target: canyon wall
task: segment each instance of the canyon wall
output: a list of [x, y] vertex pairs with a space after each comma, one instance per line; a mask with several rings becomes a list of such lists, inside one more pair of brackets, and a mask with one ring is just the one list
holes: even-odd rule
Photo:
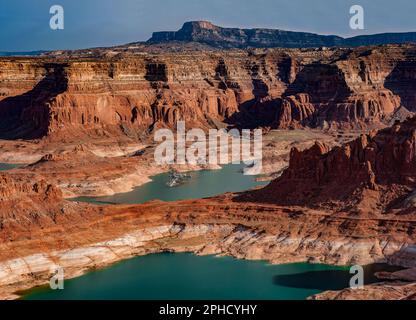
[[78, 57], [0, 58], [0, 137], [8, 139], [21, 138], [33, 139], [45, 137], [71, 139], [82, 137], [86, 135], [108, 137], [121, 135], [136, 139], [160, 126], [174, 127], [177, 120], [187, 120], [187, 125], [208, 128], [222, 126], [224, 122], [235, 126], [249, 128], [258, 126], [276, 128], [316, 127], [325, 129], [345, 127], [354, 128], [381, 127], [396, 117], [404, 117], [415, 110], [416, 93], [411, 89], [416, 79], [414, 55], [415, 46], [386, 46], [354, 49], [271, 49], [165, 53], [157, 54], [143, 52], [139, 54], [120, 53], [110, 57], [88, 58]]

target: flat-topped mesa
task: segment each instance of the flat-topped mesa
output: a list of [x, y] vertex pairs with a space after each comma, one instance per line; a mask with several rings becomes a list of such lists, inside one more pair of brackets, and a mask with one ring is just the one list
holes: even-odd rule
[[191, 28], [191, 30], [205, 29], [209, 29], [214, 30], [219, 29], [219, 27], [208, 21], [193, 21], [189, 22], [185, 22], [183, 26], [183, 29]]
[[152, 34], [152, 38], [148, 40], [148, 43], [154, 43], [172, 41], [195, 41], [199, 34], [204, 33], [204, 31], [210, 31], [214, 32], [219, 30], [220, 28], [207, 21], [193, 21], [189, 22], [186, 22], [179, 31], [167, 31], [155, 32]]
[[393, 44], [407, 43], [416, 41], [416, 32], [398, 33], [390, 33], [358, 36], [350, 38], [344, 38], [333, 35], [322, 35], [306, 32], [296, 32], [277, 29], [257, 28], [248, 29], [232, 28], [228, 28], [217, 26], [207, 21], [191, 21], [184, 24], [180, 30], [176, 31], [170, 31], [154, 32], [152, 36], [147, 42], [149, 44], [154, 44], [177, 41], [184, 42], [196, 42], [206, 44], [214, 48], [274, 48], [278, 47], [285, 48], [307, 48], [330, 47], [355, 47], [372, 45]]
[[173, 41], [190, 42], [198, 42], [210, 45], [215, 48], [246, 48], [250, 47], [261, 48], [285, 47], [290, 48], [332, 46], [338, 45], [342, 39], [341, 37], [319, 35], [311, 33], [286, 31], [275, 29], [267, 29], [263, 28], [253, 29], [225, 28], [217, 26], [207, 21], [192, 21], [184, 23], [180, 30], [176, 31], [154, 32], [152, 36], [147, 42], [149, 44]]
[[331, 150], [325, 145], [318, 142], [311, 148], [301, 152], [294, 148], [291, 152], [289, 167], [283, 172], [282, 176], [273, 181], [263, 189], [247, 193], [240, 198], [244, 200], [256, 201], [289, 205], [300, 205], [316, 207], [325, 207], [336, 210], [347, 210], [351, 212], [358, 212], [375, 213], [395, 209], [414, 208], [414, 196], [413, 191], [416, 187], [416, 116], [392, 127], [365, 135], [340, 147], [336, 147]]

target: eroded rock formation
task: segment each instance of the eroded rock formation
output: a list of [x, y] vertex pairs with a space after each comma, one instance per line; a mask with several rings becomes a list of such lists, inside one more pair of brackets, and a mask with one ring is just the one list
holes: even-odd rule
[[372, 132], [340, 147], [336, 147], [332, 150], [324, 144], [318, 142], [310, 149], [300, 152], [295, 148], [291, 151], [291, 155], [289, 167], [281, 176], [264, 189], [246, 195], [250, 199], [257, 199], [261, 202], [269, 202], [287, 205], [298, 205], [322, 207], [333, 210], [345, 210], [349, 212], [383, 212], [396, 209], [405, 210], [413, 205], [414, 191], [416, 187], [416, 118], [412, 118], [402, 123], [397, 123], [391, 127], [377, 132]]

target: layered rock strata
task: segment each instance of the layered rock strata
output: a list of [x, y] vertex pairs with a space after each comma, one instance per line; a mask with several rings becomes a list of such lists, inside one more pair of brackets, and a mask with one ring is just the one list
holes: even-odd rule
[[232, 194], [217, 198], [171, 203], [155, 202], [134, 206], [80, 207], [75, 210], [67, 209], [68, 203], [55, 200], [64, 210], [48, 215], [50, 219], [38, 222], [37, 218], [30, 215], [25, 216], [30, 225], [18, 226], [11, 224], [2, 229], [0, 276], [1, 290], [4, 296], [9, 295], [15, 291], [46, 282], [54, 265], [64, 266], [66, 277], [76, 276], [92, 268], [100, 267], [132, 256], [165, 251], [189, 251], [201, 254], [224, 254], [246, 259], [266, 259], [274, 263], [297, 262], [305, 261], [338, 264], [366, 264], [374, 262], [386, 262], [412, 267], [416, 265], [413, 233], [409, 232], [415, 224], [414, 215], [399, 217], [393, 215], [353, 217], [346, 215], [335, 215], [322, 211], [248, 203], [240, 204], [232, 201]]
[[0, 137], [8, 139], [21, 138], [30, 139], [47, 138], [67, 142], [91, 137], [138, 140], [143, 139], [156, 128], [168, 126], [174, 128], [178, 120], [186, 120], [188, 127], [214, 128], [224, 126], [224, 122], [241, 128], [260, 127], [282, 128], [313, 127], [326, 129], [343, 127], [366, 128], [383, 126], [414, 111], [415, 96], [412, 89], [415, 48], [409, 45], [402, 46], [368, 47], [353, 49], [281, 49], [234, 51], [162, 53], [120, 53], [110, 57], [102, 56], [97, 58], [73, 56], [33, 58], [0, 58]]

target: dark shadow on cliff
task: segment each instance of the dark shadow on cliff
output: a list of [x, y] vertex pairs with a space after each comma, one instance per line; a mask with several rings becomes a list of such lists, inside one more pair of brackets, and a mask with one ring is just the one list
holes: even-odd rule
[[391, 72], [386, 78], [384, 85], [387, 89], [391, 90], [394, 94], [400, 97], [401, 101], [401, 105], [405, 107], [408, 111], [416, 111], [416, 93], [415, 89], [416, 85], [416, 61], [410, 60], [398, 62], [397, 64]]
[[305, 66], [302, 70], [298, 72], [294, 81], [290, 83], [282, 96], [282, 100], [292, 96], [294, 96], [300, 107], [302, 103], [298, 95], [302, 94], [308, 97], [310, 103], [320, 108], [315, 109], [313, 113], [307, 116], [301, 113], [301, 108], [291, 106], [290, 115], [280, 113], [286, 111], [281, 108], [276, 116], [277, 126], [282, 125], [278, 122], [282, 115], [284, 119], [289, 118], [298, 122], [304, 126], [315, 127], [323, 125], [323, 120], [328, 121], [348, 121], [348, 115], [343, 114], [343, 109], [339, 110], [337, 105], [347, 100], [351, 92], [342, 73], [336, 65], [314, 63]]
[[[280, 99], [271, 99], [269, 96], [269, 86], [259, 77], [260, 67], [257, 63], [250, 66], [250, 71], [252, 86], [252, 94], [254, 98], [238, 105], [238, 111], [229, 117], [225, 122], [234, 127], [240, 129], [253, 129], [259, 127], [266, 127], [271, 126], [275, 118], [276, 113], [280, 106]], [[221, 58], [216, 68], [216, 78], [221, 81], [220, 84], [220, 89], [224, 90], [228, 88], [235, 89], [239, 89], [237, 84], [229, 80], [229, 76], [227, 67], [224, 61]]]
[[283, 95], [285, 97], [302, 93], [309, 95], [312, 103], [328, 103], [332, 101], [341, 101], [348, 97], [350, 93], [348, 86], [340, 69], [335, 65], [314, 63], [306, 65], [297, 75], [295, 79], [288, 87]]
[[165, 63], [151, 62], [147, 62], [145, 66], [146, 70], [145, 79], [150, 82], [167, 82], [168, 80], [168, 68], [166, 64]]
[[[285, 70], [279, 70], [277, 77], [288, 86], [280, 98], [272, 99], [269, 95], [269, 89], [266, 83], [258, 77], [259, 70], [257, 65], [252, 66], [251, 74], [252, 78], [254, 99], [241, 104], [238, 112], [228, 119], [228, 123], [234, 124], [238, 127], [249, 128], [261, 126], [269, 126], [273, 128], [279, 127], [279, 120], [281, 116], [285, 119], [289, 118], [298, 122], [305, 126], [316, 127], [322, 125], [322, 120], [331, 121], [329, 120], [337, 121], [348, 120], [348, 115], [341, 109], [339, 110], [338, 105], [346, 101], [351, 92], [340, 69], [336, 65], [315, 63], [307, 65], [301, 70], [297, 74], [294, 80], [290, 83], [290, 74]], [[302, 104], [297, 94], [303, 94], [309, 98], [309, 102], [319, 106], [319, 110], [315, 110], [312, 114], [306, 117], [301, 113], [301, 109], [292, 106], [288, 114], [281, 114], [289, 111], [282, 109], [282, 104], [285, 98], [292, 96]], [[284, 61], [286, 69], [291, 63]], [[224, 68], [219, 68], [222, 73], [226, 75]]]
[[[320, 290], [320, 291], [335, 290], [341, 290], [350, 286], [349, 284], [351, 277], [355, 275], [349, 273], [349, 267], [344, 270], [333, 270], [311, 271], [302, 273], [281, 275], [277, 275], [273, 277], [273, 283], [276, 285], [294, 288]], [[391, 272], [403, 269], [402, 268], [388, 265], [386, 264], [373, 264], [364, 266], [364, 284], [369, 284], [381, 282], [375, 275], [376, 272], [386, 271]]]
[[256, 98], [245, 102], [239, 105], [239, 111], [235, 113], [224, 122], [228, 124], [232, 127], [240, 129], [253, 129], [261, 127], [271, 127], [275, 119], [281, 104], [281, 99], [260, 100]]
[[0, 139], [14, 140], [15, 139], [39, 139], [43, 137], [47, 134], [50, 121], [50, 117], [48, 104], [52, 102], [59, 94], [67, 90], [68, 85], [68, 81], [65, 70], [66, 64], [49, 63], [44, 65], [47, 74], [44, 77], [32, 90], [20, 95], [12, 97], [8, 97], [0, 101]]

